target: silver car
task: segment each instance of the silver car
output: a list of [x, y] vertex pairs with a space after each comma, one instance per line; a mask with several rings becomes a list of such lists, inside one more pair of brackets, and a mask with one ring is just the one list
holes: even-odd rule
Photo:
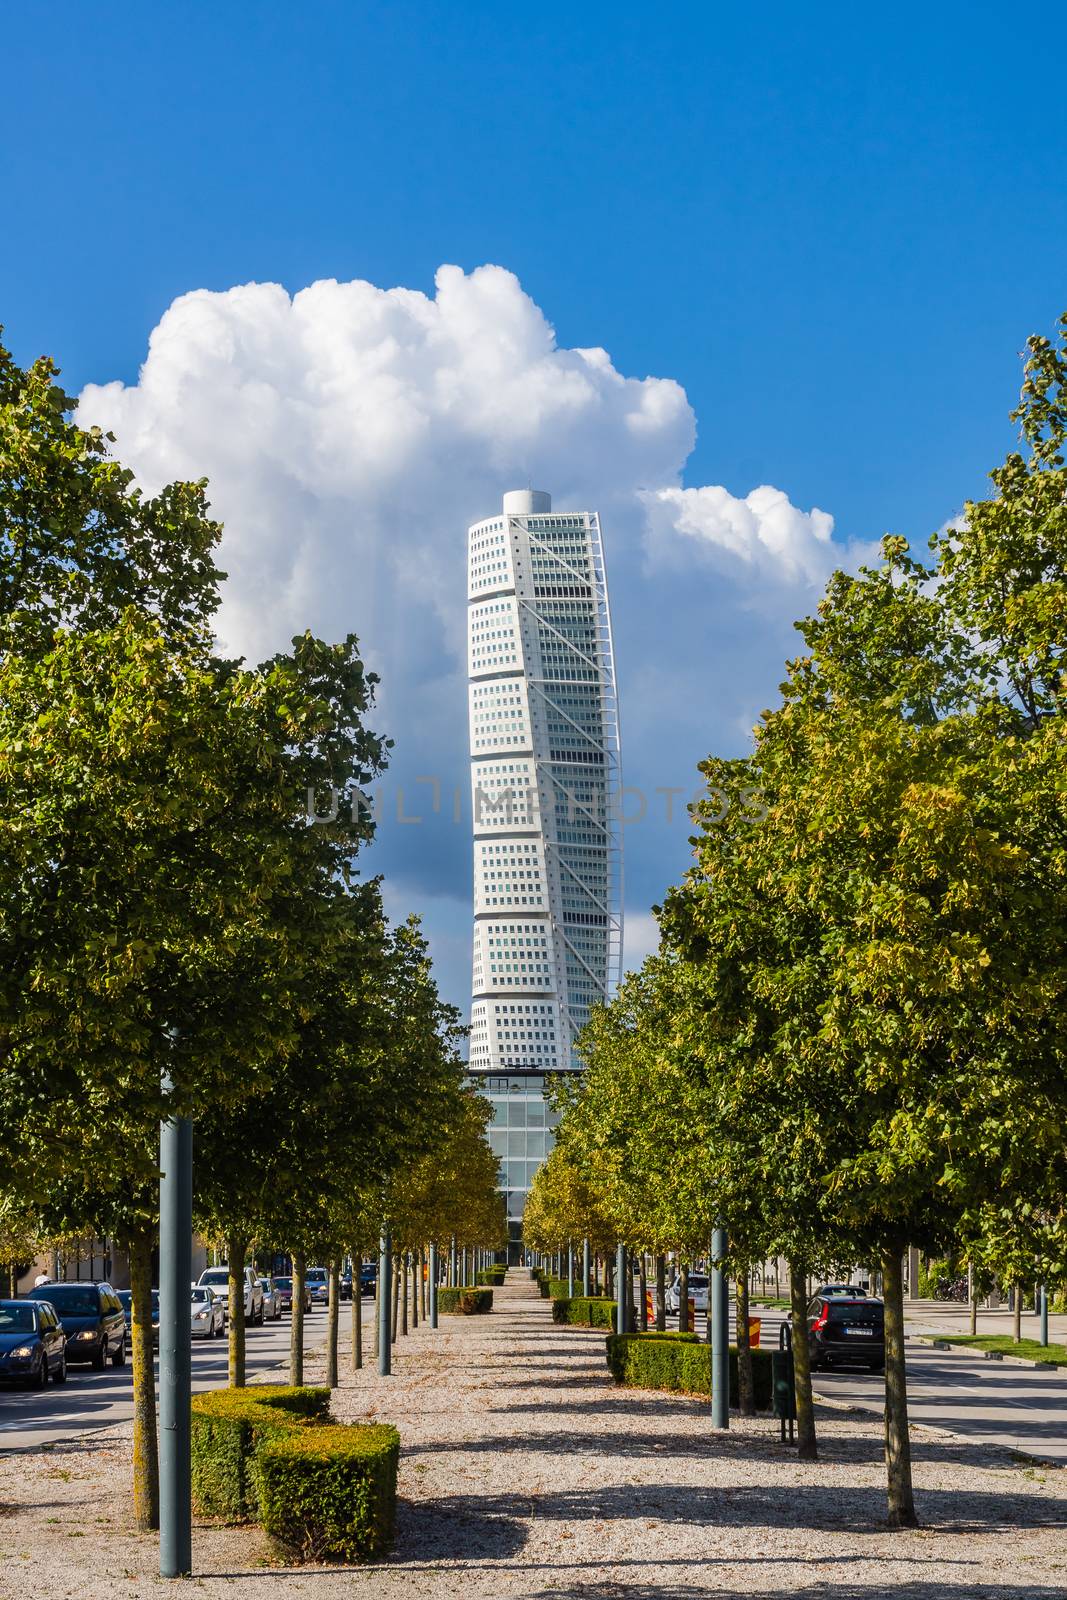
[[263, 1291], [263, 1320], [280, 1320], [282, 1313], [282, 1300], [281, 1293], [274, 1279], [270, 1277], [259, 1277], [259, 1282]]
[[199, 1285], [191, 1288], [191, 1337], [198, 1338], [224, 1337], [226, 1330], [226, 1312], [223, 1298], [211, 1286]]
[[[706, 1274], [691, 1272], [688, 1283], [688, 1294], [694, 1305], [694, 1312], [706, 1312], [708, 1308], [708, 1289], [709, 1281]], [[680, 1279], [676, 1278], [666, 1293], [666, 1311], [673, 1313], [678, 1313], [680, 1302]]]

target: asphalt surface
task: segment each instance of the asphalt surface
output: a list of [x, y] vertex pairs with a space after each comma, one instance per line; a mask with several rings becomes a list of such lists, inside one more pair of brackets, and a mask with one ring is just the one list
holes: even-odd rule
[[[1067, 1368], [1045, 1371], [1021, 1362], [995, 1362], [965, 1350], [935, 1351], [917, 1331], [929, 1322], [952, 1325], [944, 1315], [917, 1314], [907, 1318], [908, 1405], [910, 1422], [942, 1428], [962, 1438], [1003, 1446], [1059, 1466], [1067, 1466]], [[884, 1378], [857, 1368], [842, 1368], [813, 1374], [813, 1391], [819, 1398], [881, 1414], [884, 1408]], [[754, 1306], [752, 1314], [761, 1316], [761, 1345], [776, 1349], [784, 1313]]]
[[[46, 1446], [93, 1428], [111, 1426], [132, 1417], [132, 1374], [130, 1363], [118, 1370], [109, 1364], [102, 1373], [85, 1366], [70, 1366], [65, 1386], [50, 1384], [42, 1391], [0, 1387], [0, 1454]], [[286, 1314], [279, 1320], [246, 1329], [246, 1370], [249, 1380], [288, 1362], [291, 1318]], [[192, 1381], [194, 1391], [226, 1385], [228, 1376], [228, 1340], [192, 1340]], [[310, 1352], [325, 1343], [326, 1308], [317, 1304], [305, 1319], [305, 1352]], [[373, 1298], [363, 1299], [364, 1325], [373, 1316]], [[350, 1314], [349, 1303], [341, 1303], [342, 1331], [347, 1325]]]
[[[1044, 1372], [1030, 1364], [991, 1361], [965, 1351], [937, 1352], [918, 1334], [923, 1327], [951, 1326], [951, 1320], [940, 1308], [909, 1316], [908, 1357], [910, 1420], [943, 1429], [963, 1438], [999, 1445], [1060, 1466], [1067, 1466], [1067, 1368]], [[66, 1387], [50, 1386], [43, 1392], [0, 1388], [0, 1453], [40, 1448], [92, 1428], [127, 1421], [133, 1412], [131, 1370], [108, 1367], [99, 1374], [86, 1367], [71, 1367]], [[884, 1404], [883, 1377], [858, 1369], [844, 1368], [815, 1374], [815, 1395], [832, 1403], [881, 1414]], [[247, 1330], [247, 1371], [250, 1379], [288, 1363], [289, 1317], [276, 1322]], [[227, 1345], [220, 1341], [194, 1341], [192, 1348], [193, 1386], [196, 1390], [225, 1385], [227, 1378]], [[761, 1341], [764, 1348], [777, 1348], [783, 1312], [754, 1307], [762, 1322]], [[324, 1341], [325, 1308], [317, 1305], [306, 1321], [306, 1349], [313, 1350]], [[364, 1325], [372, 1318], [373, 1300], [363, 1299]], [[706, 1336], [706, 1318], [697, 1316], [697, 1332]], [[342, 1326], [348, 1319], [348, 1306], [342, 1306]]]

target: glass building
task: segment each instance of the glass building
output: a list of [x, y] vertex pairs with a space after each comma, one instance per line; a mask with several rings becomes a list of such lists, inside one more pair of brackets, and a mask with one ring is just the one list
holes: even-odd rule
[[542, 1098], [545, 1074], [580, 1069], [573, 1043], [594, 1002], [609, 997], [618, 980], [622, 951], [619, 730], [612, 639], [599, 519], [595, 512], [554, 513], [549, 494], [529, 489], [506, 494], [501, 512], [468, 530], [468, 675], [474, 857], [474, 932], [470, 1069], [494, 1102], [493, 1142], [502, 1160], [513, 1236], [517, 1238], [524, 1199], [537, 1166], [550, 1148], [552, 1115]]

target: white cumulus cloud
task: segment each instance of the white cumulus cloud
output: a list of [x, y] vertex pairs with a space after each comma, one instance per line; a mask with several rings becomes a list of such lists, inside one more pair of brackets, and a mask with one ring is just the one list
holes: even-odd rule
[[[79, 420], [114, 431], [119, 455], [149, 490], [175, 478], [208, 477], [213, 510], [226, 524], [220, 563], [229, 575], [218, 625], [221, 644], [230, 652], [261, 660], [306, 627], [332, 639], [354, 630], [382, 682], [376, 724], [397, 739], [394, 782], [435, 774], [448, 795], [465, 786], [465, 528], [499, 507], [503, 491], [531, 484], [550, 491], [558, 507], [602, 512], [621, 683], [627, 782], [693, 784], [695, 764], [712, 748], [737, 747], [737, 719], [778, 681], [781, 660], [794, 646], [788, 623], [810, 609], [828, 571], [847, 552], [831, 541], [832, 520], [824, 511], [796, 509], [781, 491], [764, 485], [739, 499], [720, 486], [683, 487], [682, 472], [695, 440], [695, 418], [683, 388], [671, 378], [625, 376], [602, 348], [562, 348], [547, 317], [506, 269], [442, 266], [432, 295], [360, 281], [319, 281], [293, 295], [274, 283], [250, 283], [219, 292], [196, 290], [175, 300], [152, 332], [137, 384], [93, 383], [80, 395]], [[387, 867], [427, 894], [462, 904], [469, 891], [468, 834], [439, 820], [437, 835], [429, 826], [382, 829]], [[654, 899], [685, 862], [663, 854], [663, 839], [634, 829], [627, 878]]]

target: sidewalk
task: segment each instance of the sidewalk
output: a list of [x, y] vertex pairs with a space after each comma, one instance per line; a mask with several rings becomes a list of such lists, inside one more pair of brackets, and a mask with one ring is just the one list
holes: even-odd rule
[[[915, 1434], [915, 1478], [923, 1529], [912, 1534], [886, 1532], [881, 1430], [875, 1418], [826, 1408], [819, 1415], [822, 1461], [802, 1466], [769, 1418], [734, 1424], [726, 1437], [711, 1433], [708, 1403], [686, 1397], [616, 1390], [607, 1378], [602, 1334], [552, 1326], [549, 1307], [524, 1276], [513, 1273], [489, 1317], [443, 1319], [439, 1333], [423, 1327], [398, 1346], [395, 1377], [381, 1380], [372, 1370], [345, 1376], [334, 1402], [339, 1417], [395, 1421], [402, 1439], [398, 1542], [390, 1559], [367, 1569], [274, 1568], [259, 1529], [198, 1526], [194, 1532], [195, 1590], [201, 1599], [308, 1594], [318, 1600], [462, 1600], [498, 1597], [605, 1600], [723, 1600], [754, 1592], [766, 1600], [832, 1592], [836, 1600], [1061, 1600], [1067, 1588], [1067, 1477], [1018, 1468], [1003, 1452], [920, 1428]], [[52, 1452], [0, 1463], [0, 1493], [6, 1509], [0, 1552], [0, 1594], [34, 1593], [35, 1600], [140, 1600], [145, 1594], [177, 1592], [156, 1578], [156, 1543], [128, 1529], [128, 1429], [104, 1431]]]

